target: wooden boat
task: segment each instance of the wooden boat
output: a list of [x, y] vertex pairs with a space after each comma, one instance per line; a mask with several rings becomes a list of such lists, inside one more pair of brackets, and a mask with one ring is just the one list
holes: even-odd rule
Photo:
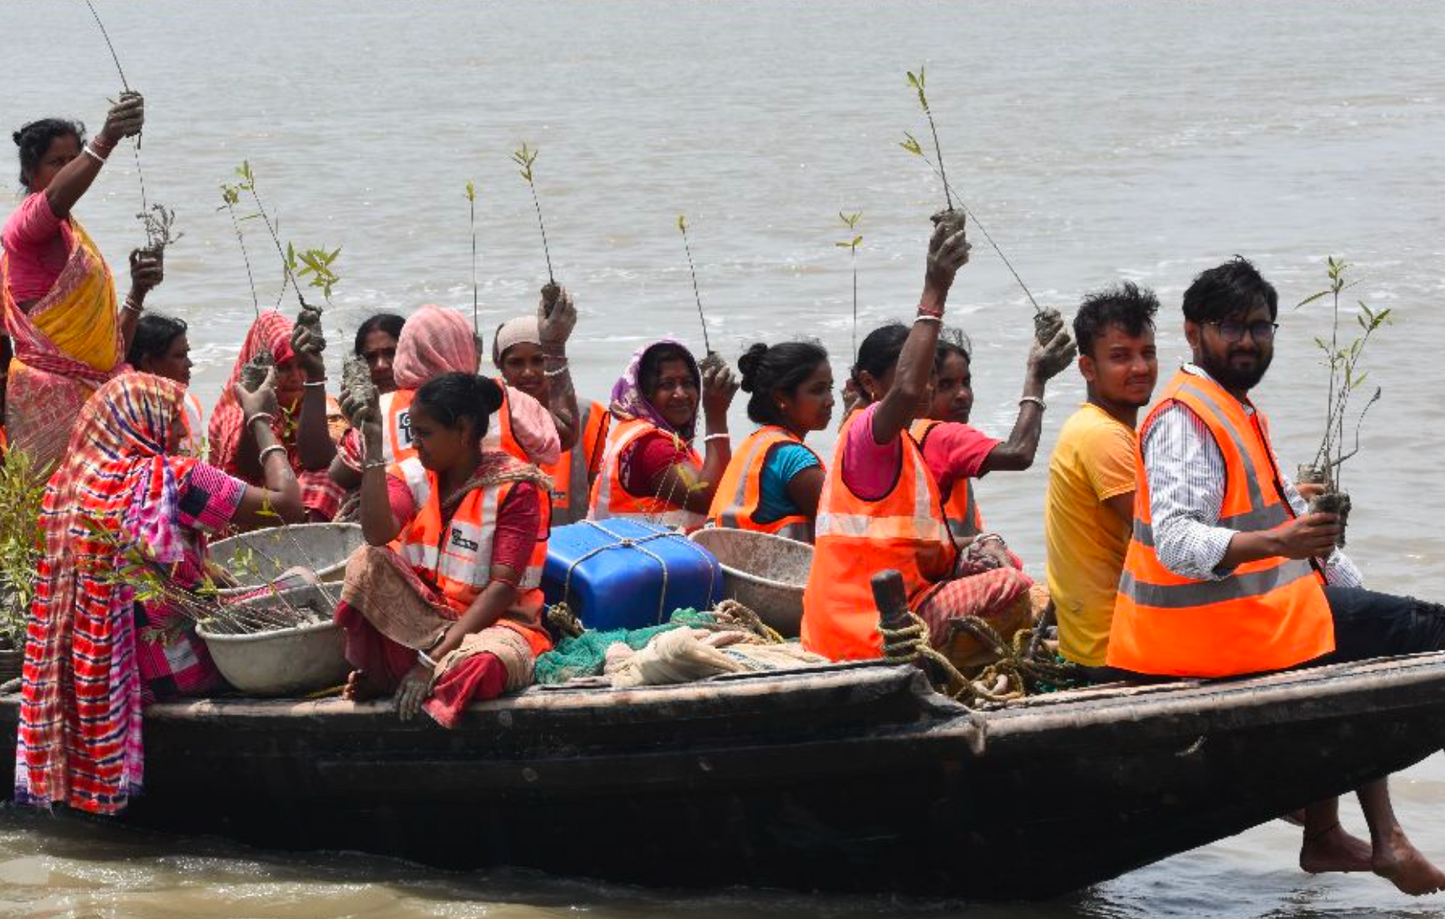
[[[401, 724], [385, 702], [211, 700], [153, 706], [146, 711], [146, 790], [122, 819], [181, 832], [220, 833], [271, 848], [365, 850], [451, 867], [517, 864], [563, 874], [669, 886], [739, 885], [988, 898], [1041, 898], [1077, 889], [1259, 824], [1302, 805], [1412, 765], [1445, 743], [1445, 652], [1231, 681], [1094, 689], [1034, 697], [989, 711], [973, 711], [934, 692], [912, 665], [858, 664], [639, 689], [534, 687], [514, 697], [476, 704], [453, 732], [424, 719]], [[13, 737], [18, 704], [12, 695], [0, 700], [0, 736]]]

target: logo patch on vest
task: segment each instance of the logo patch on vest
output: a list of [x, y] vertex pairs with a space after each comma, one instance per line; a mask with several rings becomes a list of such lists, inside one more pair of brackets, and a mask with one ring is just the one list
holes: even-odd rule
[[397, 422], [397, 438], [400, 445], [404, 448], [410, 448], [413, 443], [413, 439], [410, 421], [409, 409], [405, 409], [398, 413]]
[[463, 531], [457, 528], [451, 528], [451, 534], [450, 545], [470, 552], [474, 552], [478, 550], [479, 546], [478, 542], [465, 538]]

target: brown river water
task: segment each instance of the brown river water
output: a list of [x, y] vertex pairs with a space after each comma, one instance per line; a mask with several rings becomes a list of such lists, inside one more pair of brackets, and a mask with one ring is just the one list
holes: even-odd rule
[[[1326, 254], [1348, 258], [1361, 300], [1395, 309], [1398, 321], [1370, 346], [1371, 381], [1384, 389], [1346, 482], [1355, 499], [1350, 548], [1373, 586], [1445, 598], [1445, 498], [1438, 487], [1445, 391], [1440, 359], [1445, 289], [1445, 6], [1422, 3], [956, 2], [386, 4], [98, 2], [130, 82], [147, 95], [149, 119], [141, 155], [149, 198], [175, 207], [184, 237], [167, 255], [168, 280], [148, 304], [190, 321], [198, 393], [213, 402], [252, 315], [245, 270], [217, 189], [248, 158], [286, 237], [301, 246], [342, 246], [334, 307], [326, 318], [333, 362], [365, 313], [435, 302], [469, 309], [472, 296], [465, 182], [477, 182], [482, 327], [532, 307], [546, 272], [529, 194], [507, 157], [524, 139], [542, 151], [535, 167], [558, 279], [575, 291], [581, 313], [571, 358], [583, 394], [601, 398], [638, 342], [668, 331], [702, 347], [676, 216], [686, 211], [714, 348], [733, 359], [749, 341], [812, 334], [841, 357], [851, 351], [851, 283], [838, 210], [863, 211], [858, 257], [862, 328], [909, 314], [920, 285], [927, 214], [942, 204], [939, 183], [897, 143], [927, 130], [903, 74], [923, 63], [951, 177], [1041, 301], [1069, 312], [1083, 291], [1128, 277], [1161, 295], [1160, 354], [1166, 369], [1185, 355], [1178, 301], [1193, 274], [1238, 252], [1255, 260], [1291, 305], [1321, 286]], [[735, 891], [704, 894], [644, 891], [516, 872], [449, 873], [360, 855], [267, 853], [216, 840], [145, 834], [102, 823], [0, 811], [0, 917], [252, 917], [797, 916], [1431, 916], [1445, 913], [1445, 898], [1410, 900], [1370, 877], [1308, 878], [1294, 867], [1299, 832], [1276, 822], [1058, 901], [1033, 905], [979, 905]], [[0, 60], [7, 61], [4, 124], [60, 113], [98, 124], [120, 81], [82, 0], [0, 4]], [[1011, 426], [1031, 326], [1027, 301], [980, 238], [949, 307], [975, 341], [976, 424], [1000, 436]], [[1324, 410], [1324, 375], [1312, 350], [1327, 318], [1318, 304], [1283, 314], [1275, 365], [1260, 392], [1288, 466], [1312, 456]], [[1032, 471], [986, 479], [979, 494], [990, 522], [1041, 575], [1043, 459], [1083, 387], [1069, 371], [1053, 384], [1040, 459]], [[116, 267], [141, 240], [134, 164], [122, 150], [77, 211]], [[1400, 817], [1426, 852], [1445, 860], [1445, 769], [1435, 756], [1394, 781]], [[263, 304], [275, 303], [281, 270], [255, 223], [246, 234]], [[1352, 803], [1345, 824], [1364, 830]], [[746, 430], [739, 399], [733, 429]]]

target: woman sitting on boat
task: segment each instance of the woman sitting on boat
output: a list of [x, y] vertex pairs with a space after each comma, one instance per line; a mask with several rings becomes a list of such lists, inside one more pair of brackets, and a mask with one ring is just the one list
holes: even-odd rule
[[[970, 345], [961, 330], [947, 329], [941, 333], [937, 349], [933, 394], [927, 416], [914, 421], [910, 433], [922, 450], [943, 496], [949, 527], [954, 536], [968, 541], [985, 531], [974, 488], [974, 480], [995, 471], [1024, 471], [1033, 465], [1040, 438], [1045, 404], [1043, 399], [1046, 383], [1072, 362], [1076, 349], [1057, 312], [1047, 313], [1045, 345], [1035, 339], [1029, 353], [1018, 417], [1007, 442], [990, 437], [969, 424], [973, 400]], [[898, 325], [894, 334], [901, 340], [907, 333]]]
[[492, 360], [507, 384], [549, 407], [555, 419], [568, 418], [565, 430], [560, 419], [558, 425], [564, 449], [555, 463], [539, 465], [552, 481], [551, 498], [554, 525], [566, 525], [586, 518], [591, 486], [600, 467], [611, 418], [607, 408], [595, 400], [579, 406], [568, 365], [565, 346], [577, 318], [571, 296], [564, 289], [555, 300], [552, 310], [540, 309], [537, 317], [519, 317], [501, 325], [493, 338]]
[[346, 658], [358, 669], [349, 678], [345, 697], [355, 700], [394, 692], [400, 717], [410, 719], [423, 707], [441, 725], [452, 728], [470, 700], [490, 698], [531, 683], [535, 656], [551, 648], [542, 621], [541, 571], [545, 560], [549, 513], [540, 471], [484, 444], [491, 417], [503, 405], [502, 387], [490, 378], [451, 372], [429, 381], [416, 392], [410, 415], [417, 455], [393, 465], [382, 458], [384, 436], [378, 400], [359, 407], [347, 399], [347, 412], [360, 424], [367, 456], [361, 491], [361, 519], [367, 544], [349, 560], [336, 621], [347, 630]]
[[[672, 339], [662, 339], [638, 350], [612, 392], [613, 427], [590, 501], [588, 518], [599, 520], [612, 518], [633, 519], [692, 530], [702, 527], [720, 480], [731, 459], [727, 412], [738, 386], [729, 367], [717, 355], [708, 355], [703, 371], [685, 346]], [[706, 424], [705, 459], [693, 449], [700, 395]]]
[[184, 388], [172, 380], [131, 372], [105, 383], [82, 409], [62, 464], [48, 483], [41, 513], [46, 538], [29, 625], [16, 768], [17, 801], [42, 806], [61, 804], [100, 814], [118, 812], [142, 786], [141, 706], [151, 700], [206, 693], [221, 683], [204, 645], [192, 632], [193, 618], [208, 607], [195, 592], [204, 585], [208, 536], [231, 525], [256, 526], [268, 521], [296, 522], [303, 516], [299, 486], [266, 417], [278, 409], [271, 379], [255, 393], [237, 392], [234, 399], [248, 421], [265, 485], [251, 486], [177, 450], [185, 431]]
[[371, 381], [381, 395], [385, 395], [396, 390], [394, 367], [400, 337], [406, 322], [405, 317], [390, 313], [379, 313], [371, 316], [361, 324], [355, 335], [353, 353], [365, 363], [370, 374]]
[[4, 258], [0, 260], [0, 289], [9, 339], [4, 339], [0, 382], [9, 382], [5, 392], [5, 424], [12, 447], [28, 452], [36, 469], [48, 468], [59, 461], [81, 407], [96, 388], [119, 371], [146, 293], [163, 279], [159, 260], [138, 250], [131, 255], [131, 291], [119, 310], [111, 271], [98, 247], [72, 213], [120, 139], [137, 135], [144, 123], [144, 105], [139, 95], [127, 94], [110, 110], [99, 134], [87, 144], [81, 124], [52, 117], [29, 123], [12, 135], [19, 149], [20, 179], [28, 194], [3, 227]]
[[[380, 458], [391, 464], [417, 455], [410, 410], [416, 392], [427, 382], [446, 373], [476, 374], [480, 361], [477, 338], [467, 320], [455, 311], [434, 305], [423, 305], [406, 322], [399, 337], [392, 372], [396, 387], [392, 392], [380, 393], [379, 418], [383, 435]], [[522, 461], [540, 465], [555, 462], [560, 452], [557, 425], [545, 407], [528, 395], [507, 387], [503, 392], [505, 413], [501, 422], [488, 432], [489, 447], [504, 450]], [[354, 427], [346, 432], [330, 469], [330, 479], [338, 486], [349, 491], [359, 488], [363, 477], [364, 438]]]
[[804, 442], [808, 432], [826, 430], [834, 404], [832, 369], [825, 349], [817, 342], [799, 341], [775, 345], [755, 344], [738, 359], [742, 390], [749, 393], [748, 416], [761, 427], [744, 441], [728, 465], [713, 500], [709, 517], [713, 525], [768, 533], [812, 543], [814, 522], [825, 476], [823, 462]]
[[877, 329], [862, 342], [853, 376], [863, 404], [845, 422], [819, 501], [815, 539], [816, 551], [805, 596], [802, 636], [805, 647], [836, 660], [877, 658], [883, 649], [869, 578], [884, 568], [902, 572], [912, 608], [928, 625], [933, 646], [942, 648], [951, 638], [950, 620], [967, 615], [997, 620], [1014, 617], [1032, 585], [997, 534], [982, 534], [960, 546], [949, 531], [937, 482], [940, 473], [958, 473], [958, 451], [922, 448], [908, 433], [912, 424], [930, 405], [937, 343], [947, 296], [957, 270], [968, 261], [969, 246], [962, 228], [949, 235], [950, 223], [940, 222], [931, 238], [925, 287], [912, 329], [897, 325]]
[[325, 343], [316, 341], [310, 329], [295, 327], [290, 319], [272, 310], [261, 314], [249, 330], [226, 387], [215, 408], [208, 428], [211, 461], [229, 474], [256, 486], [262, 483], [265, 471], [259, 462], [253, 430], [237, 396], [237, 386], [245, 365], [263, 352], [270, 355], [277, 371], [275, 387], [279, 410], [267, 415], [277, 441], [282, 445], [300, 483], [308, 522], [323, 522], [333, 519], [345, 494], [330, 481], [326, 471], [336, 451], [328, 426], [328, 401], [324, 390], [326, 375], [321, 350]]
[[184, 404], [186, 428], [180, 443], [180, 452], [203, 460], [207, 459], [207, 435], [203, 420], [203, 409], [198, 397], [188, 389], [193, 365], [190, 355], [187, 324], [178, 318], [153, 313], [140, 316], [125, 360], [135, 370], [172, 380], [186, 387]]

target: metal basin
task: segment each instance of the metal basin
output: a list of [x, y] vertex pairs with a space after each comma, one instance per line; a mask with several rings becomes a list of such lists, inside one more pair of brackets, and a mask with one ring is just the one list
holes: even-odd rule
[[239, 587], [222, 589], [219, 594], [224, 598], [246, 593], [271, 583], [289, 569], [299, 566], [312, 570], [324, 582], [336, 582], [342, 579], [348, 557], [365, 542], [362, 530], [358, 524], [319, 523], [291, 525], [254, 531], [216, 542], [210, 546], [210, 561], [231, 573]]
[[763, 621], [786, 637], [798, 637], [803, 609], [803, 594], [813, 560], [813, 547], [808, 544], [775, 535], [729, 528], [707, 528], [693, 533], [689, 538], [709, 551], [718, 559], [724, 574], [723, 594], [756, 612]]
[[344, 631], [331, 620], [335, 600], [319, 587], [305, 586], [280, 593], [257, 597], [236, 605], [242, 608], [266, 608], [288, 604], [296, 609], [309, 608], [321, 621], [306, 625], [250, 634], [230, 634], [208, 630], [205, 624], [197, 626], [197, 633], [206, 643], [216, 665], [227, 681], [244, 693], [260, 696], [299, 696], [344, 683], [350, 668], [344, 656]]

